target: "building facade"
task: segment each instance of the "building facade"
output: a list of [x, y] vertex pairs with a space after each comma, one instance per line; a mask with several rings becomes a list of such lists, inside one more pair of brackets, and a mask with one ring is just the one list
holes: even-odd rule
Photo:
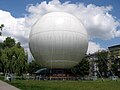
[[111, 69], [111, 71], [112, 69], [115, 74], [116, 75], [120, 77], [120, 45], [116, 45], [108, 47], [109, 53], [110, 65]]
[[92, 76], [107, 77], [112, 76], [116, 76], [120, 77], [120, 45], [114, 45], [116, 46], [112, 46], [108, 47], [108, 50], [99, 51], [93, 54], [91, 54], [87, 55], [87, 58], [90, 64], [89, 76], [92, 77]]

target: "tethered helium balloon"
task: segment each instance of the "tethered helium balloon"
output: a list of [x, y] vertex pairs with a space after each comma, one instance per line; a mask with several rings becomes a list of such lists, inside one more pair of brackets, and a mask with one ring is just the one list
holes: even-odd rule
[[49, 13], [43, 16], [34, 24], [30, 33], [29, 40], [29, 46], [32, 54], [35, 60], [39, 62], [41, 65], [41, 66], [49, 68], [61, 68], [59, 69], [66, 68], [70, 68], [74, 66], [80, 62], [84, 56], [87, 50], [88, 46], [88, 42], [87, 33], [82, 23], [74, 16], [70, 14], [63, 12], [51, 12], [53, 13]]

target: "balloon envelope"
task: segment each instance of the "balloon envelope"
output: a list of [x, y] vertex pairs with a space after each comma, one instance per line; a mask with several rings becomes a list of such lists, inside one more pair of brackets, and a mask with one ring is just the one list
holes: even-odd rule
[[70, 68], [74, 66], [80, 62], [84, 56], [87, 50], [88, 46], [87, 32], [81, 22], [74, 16], [70, 14], [63, 12], [51, 12], [53, 13], [49, 13], [43, 16], [34, 24], [30, 33], [29, 40], [29, 46], [32, 54], [35, 59], [36, 60], [43, 66], [49, 68]]

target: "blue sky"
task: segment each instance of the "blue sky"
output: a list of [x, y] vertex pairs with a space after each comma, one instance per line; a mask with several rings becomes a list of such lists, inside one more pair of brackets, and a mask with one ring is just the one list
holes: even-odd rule
[[[2, 12], [7, 12], [11, 13], [11, 16], [9, 17], [12, 17], [16, 19], [20, 22], [21, 20], [21, 22], [24, 21], [24, 18], [26, 14], [29, 16], [31, 15], [28, 15], [33, 13], [33, 12], [30, 7], [33, 6], [35, 7], [33, 8], [38, 8], [36, 4], [41, 4], [41, 2], [46, 1], [48, 5], [48, 3], [52, 0], [0, 0], [0, 10], [4, 11]], [[102, 6], [106, 8], [106, 6], [112, 6], [112, 9], [107, 11], [104, 11], [109, 13], [109, 15], [111, 15], [114, 20], [112, 21], [119, 22], [120, 20], [120, 0], [69, 0], [70, 1], [67, 5], [70, 4], [78, 5], [80, 3], [84, 4], [85, 8], [86, 7], [90, 4], [91, 4], [95, 5], [95, 9], [96, 7], [100, 7], [101, 11], [102, 10]], [[120, 44], [120, 37], [119, 35], [117, 36], [112, 37], [108, 39], [105, 39], [105, 35], [104, 37], [103, 35], [104, 39], [102, 39], [102, 35], [99, 36], [97, 36], [101, 38], [93, 38], [89, 40], [94, 43], [99, 47], [98, 49], [102, 48], [106, 48], [107, 50], [107, 47], [114, 45]], [[68, 1], [68, 0], [60, 0], [61, 4], [60, 5], [65, 2]], [[119, 31], [120, 29], [119, 25], [117, 26], [116, 27], [116, 31]], [[104, 34], [103, 30], [102, 29], [98, 28], [99, 31], [99, 29], [102, 31], [99, 33]], [[29, 5], [29, 9], [26, 7], [30, 4], [34, 4], [30, 6]], [[19, 42], [18, 36], [14, 36], [16, 35], [12, 36], [18, 39]], [[8, 32], [6, 31], [5, 34], [7, 35]], [[97, 32], [97, 34], [95, 33], [96, 34], [95, 36], [99, 35]], [[22, 38], [21, 40], [25, 41], [26, 40], [22, 40], [25, 38]], [[2, 23], [2, 20], [0, 20], [0, 23]], [[94, 28], [96, 29], [96, 27], [91, 27]], [[20, 30], [22, 26], [23, 27], [22, 25], [20, 28]], [[109, 30], [108, 32], [110, 33]], [[20, 17], [20, 21], [19, 20]], [[27, 28], [26, 26], [25, 28]], [[87, 28], [89, 28], [88, 26]], [[7, 28], [5, 29], [7, 30]], [[12, 33], [11, 35], [13, 35]], [[92, 34], [91, 35], [92, 37]]]
[[[27, 13], [26, 11], [26, 7], [28, 4], [32, 4], [36, 5], [34, 4], [39, 3], [43, 1], [47, 1], [47, 2], [52, 0], [0, 0], [0, 9], [5, 10], [11, 12], [14, 17], [20, 17], [24, 16], [25, 13]], [[91, 3], [96, 5], [99, 6], [103, 6], [112, 5], [113, 7], [113, 9], [111, 13], [119, 19], [120, 19], [120, 13], [119, 15], [120, 11], [120, 0], [60, 0], [61, 2], [70, 1], [72, 3], [76, 3], [80, 2], [85, 4], [88, 5], [86, 4], [91, 4]]]

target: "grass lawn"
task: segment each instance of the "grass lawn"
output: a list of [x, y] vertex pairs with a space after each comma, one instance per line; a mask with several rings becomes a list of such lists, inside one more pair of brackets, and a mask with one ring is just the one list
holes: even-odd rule
[[120, 80], [116, 81], [106, 80], [103, 82], [101, 80], [93, 81], [49, 81], [45, 80], [47, 81], [32, 80], [15, 80], [11, 82], [11, 84], [21, 89], [22, 90], [120, 90]]

